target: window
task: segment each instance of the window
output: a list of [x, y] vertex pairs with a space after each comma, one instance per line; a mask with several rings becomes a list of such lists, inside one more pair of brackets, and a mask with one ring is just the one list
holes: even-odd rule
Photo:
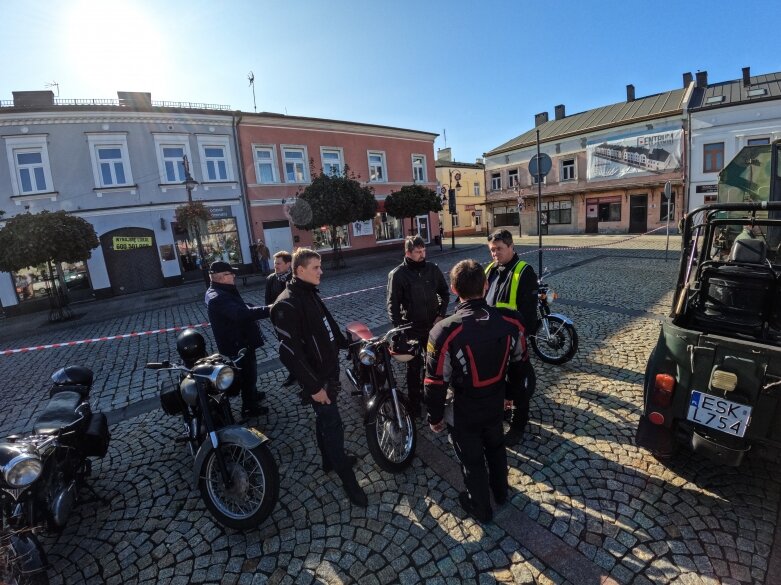
[[[161, 133], [159, 134], [153, 134], [154, 138], [158, 163], [161, 185], [174, 184], [180, 184], [184, 182], [185, 178], [185, 174], [183, 160], [186, 155], [190, 164], [190, 173], [195, 175], [192, 165], [193, 160], [189, 148], [189, 136], [185, 134], [175, 134]], [[203, 151], [200, 156], [203, 160]]]
[[96, 187], [114, 187], [132, 185], [132, 178], [128, 155], [126, 134], [103, 134], [99, 133], [87, 135], [91, 153]]
[[43, 135], [31, 135], [29, 136], [13, 136], [5, 137], [9, 167], [11, 174], [13, 195], [23, 195], [48, 192], [54, 190], [50, 171], [47, 146], [47, 137]]
[[542, 211], [547, 214], [547, 225], [568, 224], [572, 223], [571, 216], [572, 201], [570, 200], [561, 201], [543, 202], [541, 206]]
[[747, 140], [747, 145], [749, 146], [760, 145], [765, 145], [770, 144], [770, 139], [766, 137], [764, 138], [751, 138]]
[[386, 182], [387, 178], [385, 168], [385, 154], [382, 152], [368, 152], [369, 170], [369, 182]]
[[413, 181], [416, 182], [426, 182], [426, 160], [424, 155], [412, 155]]
[[374, 227], [375, 237], [377, 241], [399, 240], [403, 238], [402, 220], [393, 217], [384, 212], [378, 212], [374, 219]]
[[324, 174], [330, 176], [337, 176], [342, 175], [343, 169], [342, 150], [335, 148], [321, 148], [322, 169]]
[[718, 172], [723, 168], [724, 162], [724, 143], [719, 143], [705, 144], [703, 148], [704, 163], [703, 172]]
[[497, 191], [501, 190], [501, 174], [497, 172], [496, 173], [492, 173], [491, 178], [491, 187], [492, 191]]
[[[328, 250], [333, 249], [333, 242], [332, 240], [330, 226], [323, 226], [320, 228], [312, 231], [313, 237], [313, 246], [315, 250]], [[348, 225], [337, 226], [336, 235], [340, 248], [349, 247], [350, 245]]]
[[494, 227], [501, 226], [519, 226], [520, 215], [517, 207], [513, 206], [507, 207], [494, 207], [493, 209]]
[[304, 148], [296, 147], [282, 147], [285, 172], [285, 179], [287, 183], [304, 183], [308, 181], [305, 162], [306, 160], [306, 152]]
[[209, 182], [224, 182], [233, 180], [233, 170], [230, 162], [230, 151], [229, 136], [210, 135], [198, 135], [197, 138], [201, 162], [201, 168], [203, 180]]
[[561, 167], [561, 181], [571, 181], [575, 179], [575, 159], [566, 159], [562, 160]]
[[511, 188], [517, 186], [519, 183], [519, 178], [518, 169], [513, 169], [508, 171], [508, 187]]
[[452, 225], [453, 228], [457, 228], [460, 227], [459, 216], [456, 214], [449, 216], [451, 217]]
[[270, 146], [255, 146], [254, 150], [256, 170], [256, 182], [259, 184], [271, 184], [279, 182], [275, 157], [275, 149]]
[[598, 220], [601, 222], [616, 222], [621, 220], [621, 202], [607, 202], [605, 203], [599, 203], [598, 208]]
[[669, 202], [670, 221], [673, 221], [675, 217], [674, 212], [675, 192], [672, 192], [671, 197], [669, 200], [662, 194], [660, 196], [661, 200], [660, 207], [660, 221], [666, 222], [668, 218], [668, 204]]
[[475, 196], [479, 196], [481, 195], [480, 190], [480, 183], [478, 182], [474, 182], [473, 187], [473, 195]]

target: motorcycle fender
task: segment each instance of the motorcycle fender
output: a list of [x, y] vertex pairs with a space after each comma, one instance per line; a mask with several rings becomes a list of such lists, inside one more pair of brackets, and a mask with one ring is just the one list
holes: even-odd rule
[[[366, 401], [366, 409], [364, 419], [364, 425], [373, 424], [376, 419], [379, 406], [390, 394], [387, 390], [376, 394]], [[405, 401], [404, 396], [397, 391], [398, 398], [401, 402]]]
[[[229, 442], [237, 444], [248, 449], [252, 449], [271, 440], [259, 430], [252, 428], [248, 428], [237, 425], [232, 425], [221, 428], [216, 432], [219, 444]], [[201, 469], [207, 457], [214, 447], [208, 435], [207, 438], [202, 444], [197, 452], [194, 464], [194, 482], [197, 487]]]
[[35, 535], [29, 532], [22, 534], [15, 534], [11, 535], [11, 545], [18, 560], [19, 566], [23, 574], [32, 574], [45, 571], [48, 563], [45, 553], [40, 543]]
[[565, 324], [574, 326], [574, 322], [568, 317], [560, 313], [551, 313], [548, 317], [556, 317], [562, 320]]

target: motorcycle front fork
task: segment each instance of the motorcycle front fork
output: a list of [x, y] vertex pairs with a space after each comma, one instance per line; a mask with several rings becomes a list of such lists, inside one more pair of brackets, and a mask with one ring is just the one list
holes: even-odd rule
[[403, 427], [403, 421], [397, 389], [394, 384], [391, 388], [391, 394], [398, 425], [399, 425], [399, 429]]

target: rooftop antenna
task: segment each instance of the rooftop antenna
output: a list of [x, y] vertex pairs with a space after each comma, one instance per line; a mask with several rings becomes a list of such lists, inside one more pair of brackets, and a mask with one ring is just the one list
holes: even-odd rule
[[59, 97], [59, 86], [58, 82], [54, 81], [47, 83], [45, 85], [46, 88], [52, 88], [52, 87], [56, 88], [56, 97]]
[[256, 113], [257, 111], [254, 84], [255, 78], [254, 74], [251, 70], [248, 74], [249, 85], [252, 87], [253, 101], [254, 112]]
[[445, 148], [447, 147], [447, 142], [446, 129], [443, 129], [443, 136]]

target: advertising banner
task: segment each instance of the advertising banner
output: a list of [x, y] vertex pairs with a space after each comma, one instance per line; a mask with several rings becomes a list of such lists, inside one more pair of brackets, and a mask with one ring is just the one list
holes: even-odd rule
[[587, 144], [587, 161], [588, 165], [587, 180], [619, 179], [632, 175], [648, 175], [669, 173], [681, 169], [683, 137], [683, 129], [652, 133], [591, 143]]
[[148, 247], [152, 247], [152, 237], [141, 236], [123, 237], [114, 236], [113, 239], [113, 249], [116, 251], [128, 250]]

